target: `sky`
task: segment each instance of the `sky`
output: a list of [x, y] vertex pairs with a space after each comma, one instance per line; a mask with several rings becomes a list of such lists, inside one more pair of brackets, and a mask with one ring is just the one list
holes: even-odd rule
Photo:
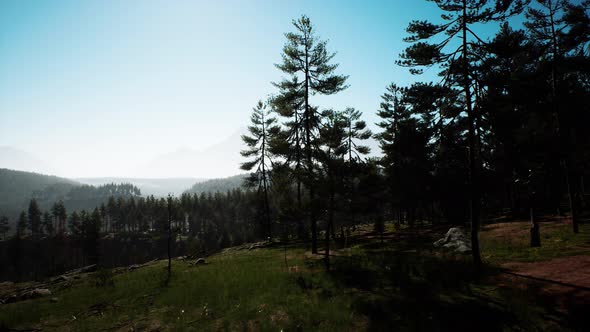
[[[142, 167], [171, 154], [209, 152], [213, 146], [234, 146], [222, 143], [233, 138], [248, 124], [252, 106], [276, 91], [270, 82], [281, 80], [281, 72], [273, 65], [280, 61], [281, 50], [285, 42], [284, 33], [293, 30], [291, 21], [304, 14], [310, 17], [319, 38], [328, 40], [328, 49], [337, 53], [333, 61], [340, 64], [337, 72], [348, 76], [349, 88], [335, 96], [311, 98], [323, 108], [343, 109], [350, 106], [362, 111], [365, 119], [373, 130], [381, 95], [388, 84], [406, 85], [418, 79], [394, 63], [407, 44], [403, 42], [406, 26], [413, 19], [438, 20], [440, 13], [434, 4], [419, 0], [358, 1], [354, 0], [301, 0], [297, 1], [267, 0], [182, 1], [178, 0], [113, 1], [105, 0], [2, 0], [0, 4], [0, 146], [26, 153], [43, 162], [45, 172], [68, 177], [132, 176], [153, 177], [173, 177], [178, 176], [211, 177], [217, 165], [197, 168], [191, 174], [191, 165], [184, 165], [182, 172]], [[223, 169], [228, 177], [239, 172], [238, 165]], [[239, 155], [239, 151], [219, 151], [223, 153]], [[436, 73], [432, 70], [425, 75], [433, 79]]]

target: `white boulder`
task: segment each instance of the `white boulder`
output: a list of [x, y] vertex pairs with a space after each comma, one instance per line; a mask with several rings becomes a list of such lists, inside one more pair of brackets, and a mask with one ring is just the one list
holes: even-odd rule
[[467, 254], [471, 253], [471, 243], [461, 228], [453, 227], [448, 230], [444, 237], [434, 242], [433, 246], [440, 248], [444, 248], [456, 253], [463, 254]]

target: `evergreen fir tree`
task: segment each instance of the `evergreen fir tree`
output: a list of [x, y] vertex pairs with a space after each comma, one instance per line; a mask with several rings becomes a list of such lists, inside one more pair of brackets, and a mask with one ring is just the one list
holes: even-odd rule
[[[470, 192], [470, 209], [472, 250], [474, 263], [479, 266], [481, 262], [478, 236], [480, 220], [481, 197], [479, 180], [480, 161], [477, 156], [478, 132], [477, 134], [478, 114], [474, 114], [474, 83], [472, 77], [476, 51], [483, 45], [482, 39], [473, 32], [472, 27], [476, 24], [505, 19], [509, 15], [520, 12], [524, 3], [518, 0], [498, 0], [494, 1], [472, 0], [432, 0], [444, 14], [440, 15], [446, 22], [442, 24], [436, 24], [423, 20], [412, 21], [406, 30], [411, 35], [404, 40], [413, 44], [401, 54], [402, 60], [397, 63], [410, 68], [411, 73], [418, 74], [423, 71], [419, 67], [438, 65], [443, 65], [445, 69], [442, 74], [445, 78], [445, 84], [454, 84], [462, 88], [464, 96], [463, 103], [467, 118], [469, 162], [468, 161]], [[443, 40], [434, 44], [426, 41], [438, 35], [444, 35]], [[453, 45], [452, 41], [455, 37], [460, 37], [461, 45]]]
[[314, 171], [314, 158], [316, 147], [316, 141], [321, 121], [321, 115], [316, 107], [311, 104], [310, 97], [315, 94], [332, 95], [347, 88], [346, 82], [347, 76], [333, 74], [339, 65], [330, 63], [334, 57], [335, 53], [329, 53], [326, 48], [328, 42], [317, 40], [311, 21], [307, 16], [303, 16], [297, 20], [292, 21], [296, 31], [286, 33], [287, 42], [283, 48], [282, 63], [275, 65], [289, 77], [280, 82], [275, 84], [280, 89], [281, 97], [284, 101], [278, 105], [289, 108], [288, 112], [283, 112], [279, 114], [291, 114], [295, 116], [294, 122], [295, 134], [300, 136], [294, 142], [299, 145], [292, 150], [302, 153], [305, 164], [305, 184], [309, 192], [309, 198], [313, 205], [309, 208], [312, 237], [312, 252], [317, 254], [317, 223], [313, 202], [315, 198]]
[[266, 236], [270, 239], [271, 235], [271, 223], [269, 193], [271, 181], [270, 174], [272, 167], [272, 155], [269, 147], [270, 143], [275, 137], [279, 131], [279, 127], [276, 124], [276, 118], [271, 117], [271, 113], [263, 102], [260, 100], [254, 109], [251, 117], [251, 125], [248, 127], [249, 135], [242, 135], [242, 139], [246, 146], [246, 150], [241, 151], [241, 155], [249, 160], [241, 164], [241, 169], [248, 171], [253, 171], [248, 181], [250, 186], [256, 186], [263, 197], [264, 220]]

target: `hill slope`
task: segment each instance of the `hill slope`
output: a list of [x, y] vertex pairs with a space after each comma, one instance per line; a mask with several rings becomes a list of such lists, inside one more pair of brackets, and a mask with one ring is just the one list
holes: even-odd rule
[[80, 185], [78, 182], [64, 178], [36, 173], [0, 168], [0, 213], [6, 214], [12, 221], [21, 210], [26, 208], [27, 204], [34, 192], [43, 190], [51, 186], [59, 187], [64, 192]]
[[200, 182], [195, 183], [191, 188], [184, 192], [192, 194], [194, 193], [198, 194], [205, 193], [212, 193], [219, 192], [224, 193], [230, 190], [238, 188], [243, 187], [244, 181], [248, 175], [246, 173], [237, 175], [225, 178], [212, 179]]
[[204, 180], [196, 178], [132, 178], [110, 177], [103, 177], [101, 178], [77, 178], [76, 180], [82, 183], [96, 186], [114, 183], [128, 183], [132, 184], [140, 189], [143, 196], [147, 196], [151, 195], [163, 197], [171, 193], [175, 195], [179, 195], [192, 186], [196, 182], [200, 182]]
[[[510, 279], [492, 265], [477, 275], [468, 258], [432, 253], [432, 241], [444, 234], [434, 229], [396, 230], [389, 224], [383, 240], [371, 233], [372, 226], [364, 226], [350, 238], [353, 247], [334, 251], [331, 270], [327, 272], [319, 255], [311, 255], [303, 245], [291, 244], [284, 248], [279, 244], [250, 250], [247, 246], [232, 248], [207, 258], [207, 264], [192, 265], [190, 261], [175, 259], [172, 264], [172, 278], [167, 280], [165, 260], [155, 261], [140, 267], [114, 269], [112, 274], [105, 271], [54, 280], [43, 284], [0, 284], [0, 299], [5, 299], [19, 287], [48, 288], [51, 293], [43, 297], [14, 303], [0, 304], [0, 330], [86, 331], [129, 330], [154, 331], [170, 330], [193, 331], [434, 331], [541, 331], [584, 330], [587, 325], [587, 291], [579, 290], [578, 297], [563, 307], [551, 291], [554, 284], [521, 276]], [[528, 255], [538, 248], [526, 247], [526, 233], [510, 235], [511, 243], [497, 243], [496, 247], [482, 252], [484, 257], [511, 249]], [[555, 229], [546, 233], [550, 239], [561, 239], [561, 229], [568, 225], [558, 224]], [[482, 238], [494, 241], [493, 231], [482, 230]], [[580, 234], [587, 236], [588, 228], [583, 227]], [[524, 246], [513, 246], [522, 241]], [[519, 227], [528, 227], [524, 221]]]
[[36, 156], [22, 150], [7, 146], [0, 146], [0, 168], [19, 170], [30, 172], [53, 174], [60, 173], [55, 168]]

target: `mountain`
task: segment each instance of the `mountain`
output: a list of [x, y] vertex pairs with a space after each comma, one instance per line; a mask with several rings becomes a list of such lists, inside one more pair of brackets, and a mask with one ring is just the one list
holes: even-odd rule
[[29, 201], [35, 192], [44, 190], [50, 187], [60, 188], [60, 191], [67, 191], [81, 184], [69, 179], [53, 176], [29, 172], [0, 168], [0, 213], [5, 214], [13, 221], [21, 210], [26, 209]]
[[248, 175], [246, 174], [241, 174], [233, 176], [224, 178], [212, 179], [197, 183], [196, 183], [188, 190], [184, 193], [196, 193], [200, 195], [202, 193], [211, 193], [220, 192], [224, 193], [230, 190], [238, 188], [243, 186], [244, 181]]
[[76, 180], [84, 184], [98, 186], [113, 183], [129, 183], [139, 188], [143, 196], [147, 196], [151, 195], [158, 196], [165, 196], [171, 193], [174, 195], [179, 195], [197, 182], [205, 181], [203, 179], [187, 177], [171, 178], [136, 178], [104, 177], [100, 178], [77, 178]]
[[143, 176], [160, 176], [172, 174], [176, 176], [188, 177], [195, 176], [199, 178], [220, 178], [232, 174], [236, 174], [240, 172], [240, 164], [243, 160], [239, 153], [244, 147], [240, 136], [245, 133], [247, 129], [239, 129], [225, 139], [202, 150], [196, 150], [184, 148], [158, 156], [149, 162], [136, 169], [134, 173]]
[[12, 147], [4, 146], [0, 146], [0, 168], [25, 171], [26, 172], [33, 172], [47, 174], [54, 174], [59, 173], [53, 167], [30, 153]]

